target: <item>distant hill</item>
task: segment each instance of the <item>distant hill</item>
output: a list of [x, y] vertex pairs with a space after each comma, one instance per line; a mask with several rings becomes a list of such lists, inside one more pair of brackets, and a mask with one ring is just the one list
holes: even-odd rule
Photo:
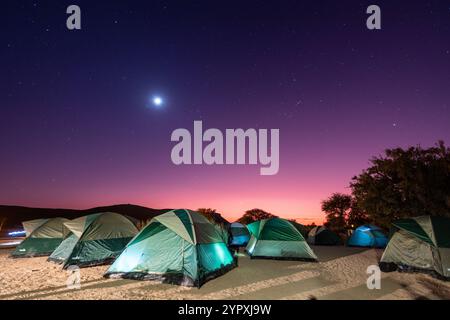
[[24, 221], [42, 218], [61, 217], [72, 219], [89, 214], [101, 212], [114, 212], [124, 214], [140, 220], [147, 220], [172, 209], [154, 209], [136, 205], [128, 204], [121, 204], [117, 205], [98, 207], [83, 210], [69, 209], [34, 208], [19, 206], [0, 205], [0, 227], [1, 225], [0, 236], [6, 236], [7, 232], [14, 229], [21, 228], [21, 222]]

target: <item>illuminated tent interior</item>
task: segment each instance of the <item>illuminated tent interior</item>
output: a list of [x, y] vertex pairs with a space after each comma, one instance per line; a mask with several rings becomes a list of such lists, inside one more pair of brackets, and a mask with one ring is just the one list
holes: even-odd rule
[[250, 240], [245, 249], [251, 258], [261, 258], [293, 260], [317, 261], [317, 257], [309, 246], [300, 232], [292, 223], [287, 220], [279, 218], [273, 218], [257, 221], [252, 223], [247, 226], [251, 234]]
[[238, 222], [233, 222], [230, 227], [231, 235], [231, 240], [230, 245], [233, 246], [239, 247], [240, 246], [246, 246], [250, 238], [250, 234], [246, 226]]
[[63, 263], [65, 268], [71, 265], [76, 265], [82, 267], [104, 264], [116, 258], [123, 250], [127, 244], [138, 232], [135, 222], [132, 218], [117, 213], [109, 212], [93, 214], [81, 217], [64, 223], [64, 239], [61, 243], [50, 256], [48, 260], [57, 263]]
[[60, 244], [63, 240], [63, 232], [64, 228], [63, 223], [69, 221], [68, 219], [57, 217], [59, 218], [29, 220], [22, 223], [26, 232], [26, 239], [20, 243], [12, 253], [12, 257], [23, 257], [46, 256], [50, 255]]
[[226, 240], [218, 228], [199, 213], [184, 209], [177, 209], [153, 218], [127, 246], [123, 252], [115, 261], [106, 273], [104, 277], [118, 277], [142, 280], [158, 280], [163, 282], [187, 286], [194, 286], [199, 287], [209, 280], [225, 273], [236, 266], [235, 260], [226, 245]]
[[348, 240], [347, 244], [348, 246], [363, 247], [384, 248], [387, 243], [387, 238], [382, 229], [376, 226], [372, 225], [364, 225], [357, 227]]

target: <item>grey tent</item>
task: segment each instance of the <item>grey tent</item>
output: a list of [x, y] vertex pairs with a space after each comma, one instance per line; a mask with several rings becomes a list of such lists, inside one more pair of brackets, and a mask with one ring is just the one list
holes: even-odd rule
[[385, 272], [398, 270], [401, 271], [421, 271], [430, 273], [446, 280], [450, 280], [450, 219], [443, 217], [420, 216], [408, 219], [404, 219], [394, 222], [391, 229], [389, 241], [380, 262], [380, 269]]

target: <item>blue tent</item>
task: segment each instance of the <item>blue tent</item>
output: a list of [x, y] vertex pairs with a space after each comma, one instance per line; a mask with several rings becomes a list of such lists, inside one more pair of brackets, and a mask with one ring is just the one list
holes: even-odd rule
[[230, 245], [233, 246], [246, 246], [250, 238], [250, 234], [246, 226], [240, 223], [236, 222], [232, 223], [230, 227], [232, 236]]
[[350, 246], [367, 247], [382, 248], [386, 247], [388, 239], [381, 229], [379, 227], [372, 225], [362, 225], [356, 229], [348, 240], [347, 245]]

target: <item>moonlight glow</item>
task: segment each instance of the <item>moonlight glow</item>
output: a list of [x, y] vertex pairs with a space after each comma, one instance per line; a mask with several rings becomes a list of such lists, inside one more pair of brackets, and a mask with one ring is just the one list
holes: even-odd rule
[[162, 98], [158, 96], [154, 96], [152, 100], [153, 104], [154, 105], [158, 107], [162, 105], [163, 104], [163, 100]]

